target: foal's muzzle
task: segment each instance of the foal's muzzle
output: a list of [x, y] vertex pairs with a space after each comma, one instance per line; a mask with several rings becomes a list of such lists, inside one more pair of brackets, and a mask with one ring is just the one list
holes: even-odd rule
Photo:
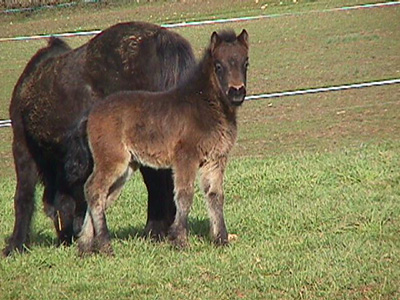
[[240, 106], [243, 102], [245, 98], [246, 94], [246, 89], [244, 85], [240, 85], [242, 86], [230, 86], [227, 95], [233, 105], [238, 106]]

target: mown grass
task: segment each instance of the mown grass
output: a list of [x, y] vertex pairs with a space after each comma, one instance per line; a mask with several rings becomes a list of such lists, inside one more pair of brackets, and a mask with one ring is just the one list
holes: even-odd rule
[[[227, 248], [215, 248], [207, 238], [208, 226], [204, 204], [198, 192], [190, 220], [190, 249], [179, 251], [172, 249], [167, 243], [155, 244], [140, 237], [145, 219], [145, 189], [138, 174], [126, 187], [122, 196], [109, 212], [109, 225], [114, 235], [113, 244], [116, 254], [115, 258], [95, 256], [84, 259], [77, 258], [77, 248], [55, 248], [50, 223], [42, 214], [38, 214], [35, 223], [32, 249], [28, 255], [17, 255], [0, 261], [1, 274], [0, 291], [3, 299], [97, 298], [142, 299], [276, 299], [300, 298], [394, 299], [399, 297], [400, 255], [399, 225], [400, 205], [400, 167], [399, 142], [365, 146], [357, 149], [332, 153], [280, 155], [262, 159], [249, 158], [233, 159], [228, 167], [226, 185], [226, 217], [230, 232], [238, 234], [239, 239]], [[5, 201], [1, 207], [2, 231], [11, 232], [12, 201]], [[13, 181], [2, 180], [3, 199], [12, 200]]]
[[[400, 297], [400, 155], [398, 150], [400, 145], [400, 88], [392, 86], [317, 95], [249, 102], [243, 105], [239, 115], [239, 138], [226, 174], [226, 218], [229, 231], [238, 235], [238, 240], [226, 248], [215, 248], [208, 239], [208, 218], [201, 194], [197, 192], [190, 223], [190, 248], [182, 251], [173, 250], [168, 243], [153, 243], [141, 237], [146, 217], [146, 192], [139, 173], [128, 183], [121, 197], [108, 211], [108, 223], [113, 235], [114, 258], [96, 256], [79, 259], [76, 247], [57, 248], [52, 223], [42, 212], [40, 203], [41, 189], [37, 193], [37, 212], [33, 223], [31, 247], [27, 255], [16, 255], [0, 261], [0, 299], [90, 299], [396, 299]], [[336, 13], [315, 13], [228, 25], [238, 31], [246, 27], [251, 37], [251, 66], [249, 76], [249, 94], [398, 77], [400, 61], [398, 52], [400, 9], [387, 8]], [[161, 23], [185, 19], [201, 19], [254, 14], [309, 10], [365, 3], [364, 1], [297, 1], [276, 1], [209, 1], [206, 6], [203, 1], [161, 1], [140, 5], [120, 2], [112, 5], [84, 7], [14, 16], [0, 16], [1, 36], [7, 36], [104, 28], [118, 21], [137, 19]], [[0, 43], [0, 118], [8, 118], [7, 110], [12, 89], [27, 61], [45, 41]], [[15, 184], [11, 152], [11, 129], [0, 129], [0, 248], [5, 247], [5, 239], [13, 230], [13, 196]], [[223, 26], [208, 26], [176, 30], [191, 41], [198, 57], [207, 43], [211, 32]], [[75, 47], [85, 42], [88, 38], [74, 38], [67, 41]], [[259, 7], [268, 2], [268, 7], [263, 10]]]

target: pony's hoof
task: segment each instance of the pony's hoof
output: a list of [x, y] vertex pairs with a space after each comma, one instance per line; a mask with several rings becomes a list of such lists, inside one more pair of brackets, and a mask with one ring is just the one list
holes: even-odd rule
[[3, 249], [2, 254], [5, 257], [11, 256], [14, 253], [23, 253], [26, 251], [26, 247], [22, 244], [18, 244], [18, 245], [14, 243], [10, 242], [7, 247]]
[[8, 248], [10, 247], [7, 247], [3, 249], [2, 254], [3, 257], [7, 257], [11, 255], [12, 251], [13, 250]]
[[168, 232], [168, 226], [165, 221], [159, 221], [149, 220], [145, 228], [144, 233], [145, 237], [150, 237], [150, 239], [157, 242], [163, 240], [167, 236]]

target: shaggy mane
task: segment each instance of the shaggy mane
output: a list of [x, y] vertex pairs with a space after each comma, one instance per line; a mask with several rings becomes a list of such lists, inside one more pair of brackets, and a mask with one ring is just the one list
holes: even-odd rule
[[225, 30], [218, 32], [217, 33], [220, 38], [223, 42], [231, 43], [235, 41], [236, 41], [237, 37], [235, 32], [231, 29], [227, 30]]

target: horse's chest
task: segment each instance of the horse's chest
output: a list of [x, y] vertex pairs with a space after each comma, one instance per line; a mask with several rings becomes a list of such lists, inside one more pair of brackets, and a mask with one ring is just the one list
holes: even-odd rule
[[204, 142], [201, 148], [201, 152], [203, 156], [203, 159], [208, 160], [214, 160], [220, 157], [227, 156], [231, 150], [236, 140], [236, 130], [232, 129], [228, 130], [220, 130], [215, 132], [211, 137], [207, 138], [205, 144]]

